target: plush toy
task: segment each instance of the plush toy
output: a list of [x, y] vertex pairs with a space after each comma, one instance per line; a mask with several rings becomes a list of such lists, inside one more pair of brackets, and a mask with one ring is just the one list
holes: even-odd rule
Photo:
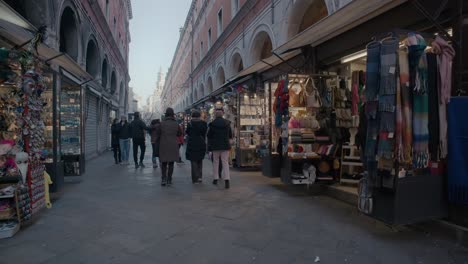
[[20, 152], [16, 154], [15, 161], [16, 165], [18, 168], [20, 172], [22, 179], [23, 183], [25, 184], [27, 179], [28, 165], [28, 161], [29, 157], [27, 153], [23, 152]]

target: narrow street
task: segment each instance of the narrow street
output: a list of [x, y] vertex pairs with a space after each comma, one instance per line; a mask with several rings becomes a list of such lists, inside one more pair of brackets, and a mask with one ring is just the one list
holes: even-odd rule
[[302, 189], [288, 190], [278, 180], [264, 177], [257, 172], [241, 172], [234, 170], [231, 190], [224, 190], [222, 186], [216, 187], [211, 184], [210, 161], [205, 163], [206, 178], [202, 185], [192, 185], [189, 176], [189, 164], [176, 165], [173, 187], [161, 188], [160, 183], [160, 171], [154, 172], [149, 163], [150, 157], [146, 158], [147, 168], [135, 170], [133, 166], [125, 167], [112, 164], [111, 152], [88, 163], [86, 175], [68, 182], [61, 198], [53, 203], [53, 208], [42, 213], [36, 223], [17, 234], [14, 238], [0, 241], [1, 263], [270, 263], [316, 263], [319, 258], [321, 263], [400, 263], [467, 263], [468, 251], [449, 241], [411, 230], [396, 232], [361, 215], [352, 207], [327, 197], [306, 195]]

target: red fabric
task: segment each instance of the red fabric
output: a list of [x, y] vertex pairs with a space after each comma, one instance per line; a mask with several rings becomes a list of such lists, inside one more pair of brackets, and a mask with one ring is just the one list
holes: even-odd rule
[[183, 126], [181, 125], [179, 125], [179, 132], [180, 136], [177, 137], [177, 143], [182, 145], [183, 143], [184, 145], [184, 139]]

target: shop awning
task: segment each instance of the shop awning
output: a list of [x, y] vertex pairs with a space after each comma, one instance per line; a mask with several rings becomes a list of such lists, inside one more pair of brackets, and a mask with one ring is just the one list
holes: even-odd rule
[[246, 81], [251, 78], [253, 74], [263, 72], [280, 64], [292, 58], [293, 58], [301, 53], [299, 50], [293, 50], [279, 56], [273, 55], [266, 59], [260, 61], [247, 68], [240, 72], [235, 76], [229, 79], [222, 87], [227, 87], [231, 85], [236, 84], [242, 83]]
[[208, 95], [200, 99], [196, 102], [194, 104], [193, 103], [191, 108], [196, 107], [196, 106], [209, 100], [210, 98], [218, 96], [223, 93], [227, 91], [229, 88], [226, 86], [224, 86], [214, 91]]
[[279, 47], [275, 51], [276, 54], [282, 54], [308, 46], [316, 46], [357, 26], [408, 1], [406, 0], [353, 0], [348, 4], [329, 16], [316, 23], [294, 37], [286, 43]]
[[[21, 46], [26, 44], [36, 36], [37, 29], [33, 26], [25, 19], [18, 14], [13, 10], [7, 4], [0, 0], [0, 36], [4, 38], [14, 45], [9, 48], [13, 48], [16, 46]], [[77, 77], [83, 80], [89, 80], [94, 78], [84, 70], [72, 59], [67, 55], [59, 52], [42, 43], [38, 45], [38, 56], [45, 61], [51, 62], [65, 69]]]

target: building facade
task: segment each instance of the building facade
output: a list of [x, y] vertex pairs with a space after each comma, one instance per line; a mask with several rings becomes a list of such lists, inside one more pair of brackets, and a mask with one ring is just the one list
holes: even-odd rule
[[[128, 55], [130, 38], [129, 27], [129, 21], [132, 17], [131, 0], [65, 0], [43, 1], [17, 0], [5, 0], [7, 4], [37, 28], [46, 26], [46, 33], [45, 44], [67, 55], [92, 77], [92, 79], [84, 80], [75, 75], [75, 83], [80, 84], [83, 97], [81, 105], [84, 109], [83, 132], [82, 139], [85, 143], [83, 152], [87, 160], [93, 158], [110, 147], [110, 117], [126, 113], [128, 109], [128, 84], [130, 80], [128, 72]], [[61, 76], [59, 76], [56, 85], [61, 86]]]
[[160, 67], [157, 77], [155, 88], [152, 95], [150, 97], [150, 102], [149, 106], [150, 112], [154, 113], [158, 117], [162, 115], [163, 111], [161, 101], [162, 92], [164, 88], [165, 80], [165, 74], [162, 69]]
[[177, 111], [182, 111], [201, 98], [209, 94], [224, 84], [227, 80], [246, 68], [263, 59], [270, 57], [273, 50], [285, 43], [290, 39], [319, 20], [333, 13], [352, 0], [322, 0], [318, 1], [299, 0], [295, 1], [287, 0], [218, 0], [214, 1], [202, 0], [194, 0], [182, 29], [179, 42], [166, 78], [166, 82], [162, 94], [163, 106], [175, 106]]

